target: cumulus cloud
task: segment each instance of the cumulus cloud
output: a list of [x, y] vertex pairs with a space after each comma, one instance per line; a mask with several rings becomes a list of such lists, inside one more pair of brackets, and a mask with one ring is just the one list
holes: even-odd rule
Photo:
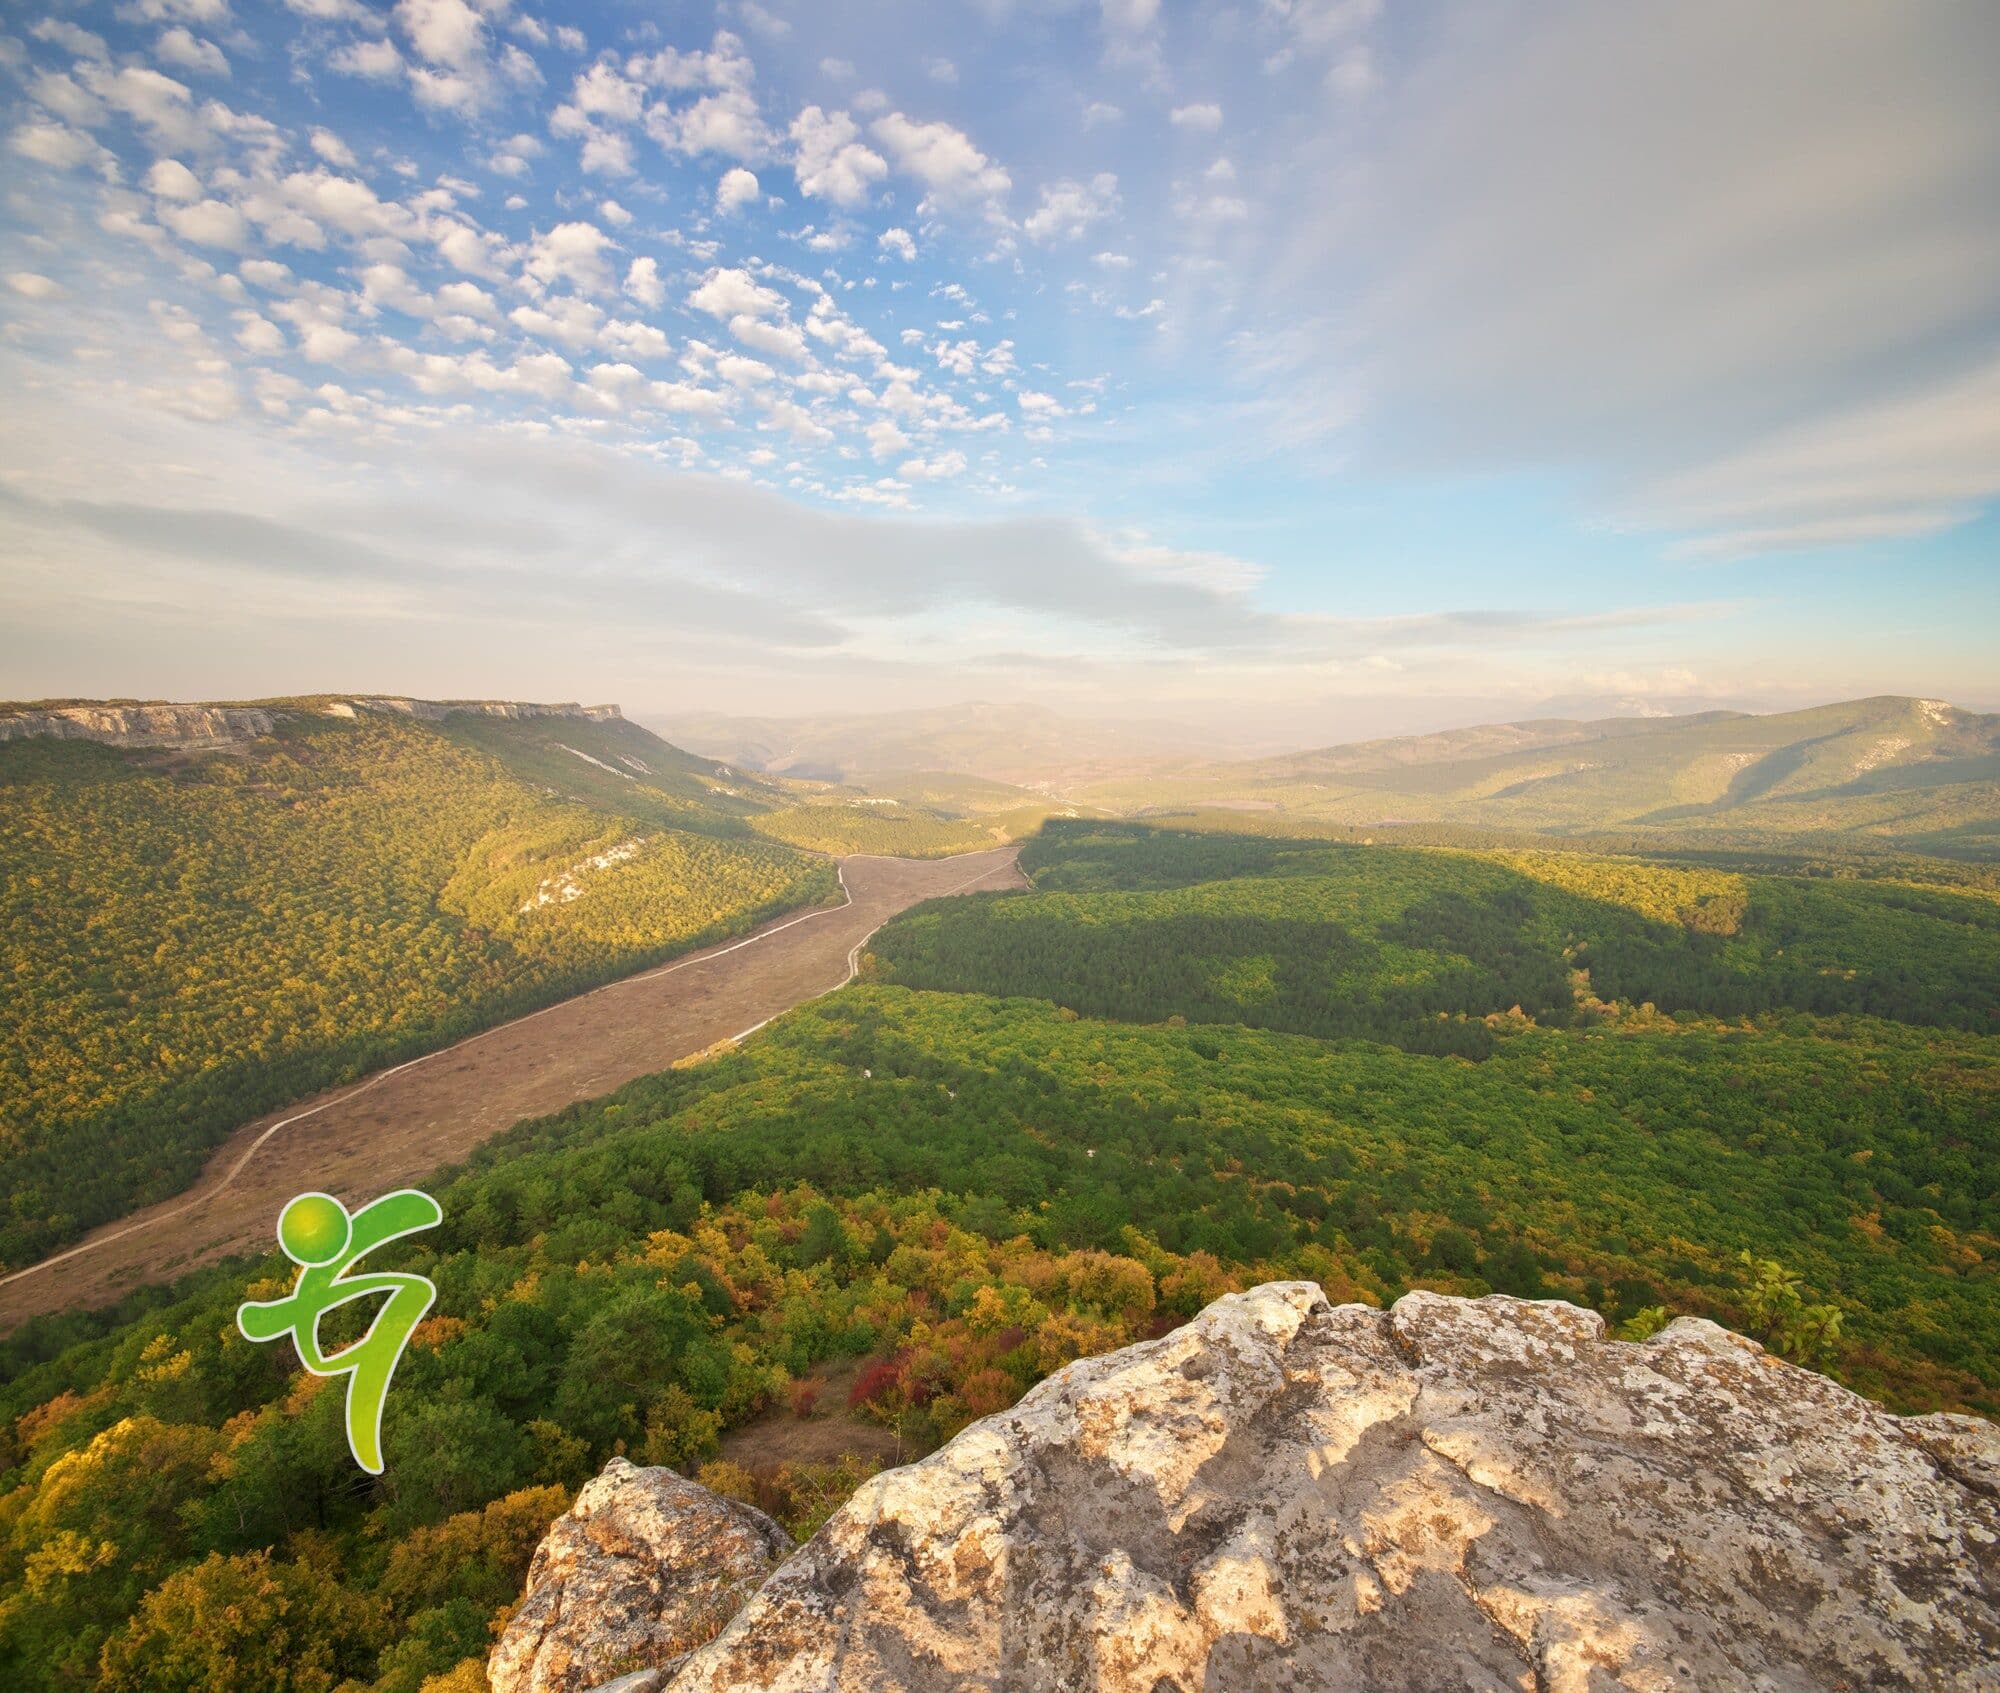
[[656, 260], [649, 256], [639, 256], [632, 260], [624, 280], [623, 289], [627, 296], [646, 306], [657, 307], [664, 302], [666, 295], [665, 284], [660, 276]]
[[177, 25], [162, 32], [155, 44], [155, 53], [161, 61], [202, 74], [226, 78], [231, 74], [229, 62], [220, 49], [211, 42], [196, 37], [184, 27]]
[[161, 199], [178, 203], [191, 203], [202, 198], [203, 191], [200, 179], [179, 160], [163, 157], [150, 167], [144, 179], [147, 189]]
[[866, 202], [873, 184], [888, 174], [885, 160], [858, 139], [860, 132], [846, 111], [826, 112], [816, 105], [808, 105], [795, 118], [788, 133], [793, 144], [792, 166], [801, 192], [850, 208]]
[[760, 192], [760, 185], [754, 173], [742, 167], [735, 167], [724, 173], [717, 186], [715, 197], [716, 209], [725, 215], [757, 200]]
[[523, 269], [525, 275], [546, 288], [563, 282], [583, 294], [600, 294], [612, 291], [613, 281], [609, 257], [617, 245], [595, 225], [585, 220], [572, 220], [535, 234], [529, 243], [529, 255]]
[[1208, 102], [1199, 102], [1176, 107], [1170, 113], [1171, 122], [1175, 127], [1200, 132], [1213, 132], [1221, 126], [1223, 115], [1220, 105]]
[[1003, 198], [1012, 186], [1009, 172], [986, 156], [965, 133], [947, 122], [917, 122], [896, 111], [881, 116], [871, 126], [871, 133], [887, 147], [899, 168], [925, 185], [930, 200], [942, 206], [982, 205]]
[[160, 221], [184, 240], [200, 245], [235, 251], [245, 251], [250, 243], [250, 225], [239, 210], [228, 202], [210, 198], [186, 205], [163, 206], [159, 212]]
[[900, 227], [890, 227], [878, 236], [878, 249], [905, 262], [913, 261], [916, 257], [916, 246], [908, 231]]

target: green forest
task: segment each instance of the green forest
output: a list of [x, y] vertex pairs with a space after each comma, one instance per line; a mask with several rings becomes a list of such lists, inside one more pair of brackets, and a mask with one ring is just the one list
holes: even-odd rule
[[[0, 1265], [20, 1265], [108, 1217], [182, 1189], [227, 1132], [261, 1112], [671, 954], [741, 930], [779, 909], [834, 896], [832, 866], [750, 833], [726, 812], [693, 809], [685, 767], [665, 787], [619, 776], [552, 746], [560, 735], [610, 765], [619, 731], [652, 760], [699, 764], [630, 725], [449, 719], [441, 726], [372, 714], [351, 722], [300, 713], [242, 752], [133, 752], [86, 742], [31, 739], [0, 745], [0, 981], [9, 1015], [0, 1055]], [[551, 756], [558, 775], [607, 789], [583, 799], [535, 778]]]
[[[1820, 874], [1507, 848], [1371, 846], [1057, 819], [1023, 849], [1036, 891], [930, 902], [879, 932], [856, 986], [792, 1011], [737, 1050], [509, 1130], [430, 1183], [446, 1221], [393, 1251], [440, 1290], [390, 1395], [383, 1477], [359, 1473], [347, 1452], [337, 1393], [234, 1330], [235, 1304], [289, 1285], [281, 1258], [219, 1266], [106, 1311], [37, 1319], [0, 1348], [0, 1684], [33, 1689], [299, 1688], [356, 1693], [473, 1693], [544, 1528], [612, 1454], [677, 1466], [809, 1533], [877, 1463], [923, 1454], [1070, 1360], [1166, 1331], [1223, 1291], [1282, 1276], [1316, 1279], [1334, 1299], [1386, 1304], [1411, 1287], [1574, 1300], [1636, 1339], [1682, 1313], [1719, 1320], [1896, 1408], [2000, 1414], [2000, 1034], [1993, 1026], [2000, 901], [1910, 875]], [[515, 920], [552, 863], [626, 840], [599, 818], [592, 834], [479, 835], [440, 885], [471, 922]], [[788, 1462], [785, 1432], [805, 1420], [844, 1458]]]
[[[1702, 1021], [1512, 1029], [1484, 1062], [1252, 1029], [1102, 1022], [1042, 1001], [864, 986], [796, 1011], [738, 1053], [514, 1129], [433, 1185], [447, 1221], [399, 1256], [441, 1290], [391, 1396], [385, 1477], [371, 1482], [348, 1459], [335, 1394], [234, 1333], [234, 1303], [284, 1285], [280, 1259], [138, 1296], [121, 1313], [42, 1320], [7, 1343], [0, 1515], [0, 1677], [23, 1687], [215, 1686], [274, 1627], [316, 1675], [288, 1685], [416, 1690], [482, 1657], [543, 1526], [613, 1452], [673, 1464], [764, 1498], [807, 1530], [862, 1472], [767, 1474], [713, 1457], [730, 1432], [804, 1414], [892, 1431], [904, 1455], [923, 1452], [1063, 1362], [1163, 1330], [1227, 1288], [1285, 1275], [1317, 1278], [1333, 1297], [1386, 1302], [1411, 1286], [1572, 1298], [1644, 1332], [1668, 1312], [1704, 1314], [1789, 1345], [1898, 1407], [2000, 1409], [1993, 1039], [1866, 1018], [1792, 1018], [1754, 1030]], [[1779, 1263], [1845, 1319], [1834, 1345], [1781, 1332], [1740, 1254]]]
[[920, 858], [942, 857], [988, 849], [1036, 829], [1048, 812], [1044, 806], [967, 817], [953, 816], [932, 809], [863, 802], [820, 801], [769, 812], [752, 819], [751, 825], [758, 833], [804, 849], [836, 855], [863, 853]]
[[1569, 1027], [1600, 1019], [1607, 1001], [1731, 1019], [1776, 1012], [1849, 1013], [1986, 1033], [2000, 1031], [2000, 901], [1980, 893], [1881, 881], [1817, 881], [1553, 853], [1490, 853], [1326, 844], [1156, 831], [1138, 825], [1052, 821], [1021, 855], [1037, 889], [1031, 897], [978, 896], [909, 913], [874, 943], [880, 969], [909, 986], [1043, 997], [1085, 1013], [1130, 1020], [1237, 1023], [1323, 1037], [1366, 1036], [1416, 1051], [1486, 1056], [1501, 1036], [1494, 1021], [1518, 1014], [1544, 1026]]

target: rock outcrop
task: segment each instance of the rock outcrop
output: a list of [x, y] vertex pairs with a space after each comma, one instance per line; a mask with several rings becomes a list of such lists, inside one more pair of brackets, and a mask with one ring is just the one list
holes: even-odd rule
[[1835, 1689], [2000, 1687], [2000, 1430], [1970, 1417], [1900, 1418], [1709, 1323], [1685, 1318], [1640, 1345], [1607, 1340], [1600, 1317], [1565, 1304], [1410, 1294], [1389, 1311], [1329, 1305], [1315, 1285], [1291, 1282], [1223, 1299], [1168, 1337], [1066, 1367], [1007, 1412], [976, 1423], [930, 1459], [875, 1478], [769, 1581], [722, 1635], [658, 1680], [671, 1693], [888, 1689], [1353, 1690]]
[[[133, 748], [219, 748], [271, 733], [278, 713], [263, 708], [193, 704], [92, 702], [0, 713], [0, 743], [37, 736], [91, 741]], [[455, 712], [517, 720], [559, 718], [598, 722], [620, 720], [618, 705], [549, 704], [487, 700], [436, 701], [399, 697], [355, 697], [318, 703], [287, 702], [293, 709], [352, 720], [362, 712], [391, 713], [439, 723]]]
[[409, 716], [428, 721], [441, 721], [453, 714], [460, 713], [516, 720], [562, 718], [590, 721], [612, 721], [621, 718], [620, 708], [614, 704], [587, 706], [571, 702], [553, 704], [491, 700], [424, 700], [405, 697], [355, 697], [346, 702], [351, 708]]
[[[639, 1670], [669, 1665], [713, 1636], [793, 1547], [782, 1529], [763, 1513], [714, 1494], [665, 1468], [638, 1468], [619, 1457], [580, 1492], [570, 1512], [556, 1522], [534, 1555], [523, 1602], [492, 1654], [487, 1673], [494, 1693], [581, 1693]], [[634, 1689], [649, 1685], [643, 1677], [633, 1678]]]
[[37, 736], [92, 741], [127, 747], [210, 747], [228, 745], [271, 733], [274, 714], [261, 708], [165, 704], [82, 704], [0, 714], [0, 742]]

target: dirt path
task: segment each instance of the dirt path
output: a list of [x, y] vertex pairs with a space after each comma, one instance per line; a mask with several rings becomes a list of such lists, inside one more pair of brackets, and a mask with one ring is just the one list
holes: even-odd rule
[[165, 1280], [235, 1252], [267, 1244], [284, 1201], [308, 1188], [328, 1191], [352, 1204], [422, 1178], [512, 1124], [606, 1092], [723, 1040], [742, 1037], [801, 1002], [850, 981], [861, 949], [880, 924], [921, 900], [950, 893], [1025, 885], [1010, 846], [946, 859], [916, 861], [858, 854], [840, 863], [848, 904], [777, 918], [749, 935], [606, 986], [254, 1120], [229, 1136], [188, 1192], [100, 1227], [75, 1246], [0, 1279], [0, 1334], [44, 1312], [100, 1306], [147, 1282]]

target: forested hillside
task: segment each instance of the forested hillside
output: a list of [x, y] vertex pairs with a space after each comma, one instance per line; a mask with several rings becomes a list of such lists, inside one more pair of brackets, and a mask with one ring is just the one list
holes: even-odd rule
[[0, 1053], [0, 1262], [16, 1266], [105, 1218], [182, 1188], [229, 1129], [270, 1107], [835, 891], [831, 866], [747, 831], [710, 768], [627, 723], [448, 717], [438, 724], [371, 712], [344, 719], [302, 706], [277, 712], [273, 734], [222, 750], [131, 749], [35, 737], [0, 745], [0, 973], [9, 1025]]
[[1992, 859], [2000, 856], [2000, 719], [1926, 699], [1879, 697], [1766, 716], [1713, 712], [1678, 718], [1524, 722], [1328, 748], [1232, 764], [1205, 763], [1065, 788], [1065, 796], [1119, 812], [1218, 805], [1272, 813], [1295, 824], [1307, 818], [1379, 826], [1443, 822], [1571, 835], [1630, 833], [1661, 843], [1752, 847], [1865, 838], [1929, 852]]
[[1045, 804], [971, 816], [950, 815], [936, 809], [872, 800], [829, 799], [768, 812], [753, 819], [751, 825], [759, 834], [810, 850], [834, 854], [867, 853], [907, 857], [937, 857], [979, 851], [1032, 832], [1050, 812]]
[[1031, 897], [983, 897], [913, 912], [878, 936], [873, 950], [885, 975], [910, 986], [1040, 996], [1090, 1014], [1153, 1022], [1173, 1016], [1331, 1037], [1363, 1035], [1421, 1052], [1490, 1053], [1513, 1013], [1556, 1028], [1590, 1024], [1606, 1000], [1725, 1018], [1776, 1012], [1851, 1013], [1992, 1033], [2000, 1029], [2000, 901], [1984, 893], [1881, 880], [1802, 879], [1550, 852], [1474, 852], [1342, 845], [1158, 831], [1140, 825], [1052, 821], [1021, 857], [1038, 890]]
[[347, 1456], [337, 1393], [234, 1333], [234, 1303], [287, 1284], [280, 1259], [135, 1299], [124, 1314], [42, 1321], [7, 1345], [0, 1511], [0, 1680], [21, 1688], [138, 1687], [164, 1661], [190, 1686], [216, 1686], [275, 1651], [327, 1684], [405, 1693], [484, 1654], [542, 1528], [613, 1451], [698, 1472], [810, 1529], [874, 1461], [758, 1465], [764, 1430], [850, 1424], [852, 1448], [918, 1454], [1068, 1360], [1163, 1330], [1227, 1287], [1284, 1275], [1320, 1279], [1333, 1297], [1386, 1301], [1411, 1285], [1571, 1298], [1642, 1334], [1676, 1311], [1717, 1316], [1902, 1407], [2000, 1409], [1995, 1039], [1874, 1019], [1789, 1016], [1748, 1027], [1633, 1017], [1572, 1030], [1514, 1028], [1483, 1062], [1249, 1029], [1099, 1022], [1041, 1001], [863, 986], [792, 1013], [739, 1053], [511, 1131], [434, 1184], [446, 1221], [396, 1258], [438, 1282], [440, 1300], [399, 1371], [386, 1426], [388, 1473], [366, 1483]]

